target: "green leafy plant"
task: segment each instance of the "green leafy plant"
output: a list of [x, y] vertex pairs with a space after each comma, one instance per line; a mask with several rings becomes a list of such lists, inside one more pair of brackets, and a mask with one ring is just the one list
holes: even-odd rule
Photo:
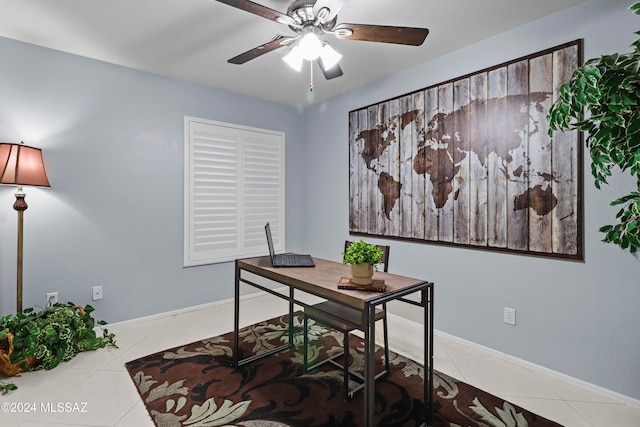
[[11, 383], [6, 383], [2, 381], [0, 381], [0, 393], [1, 395], [5, 395], [12, 391], [17, 389], [17, 385], [16, 387], [15, 384]]
[[354, 242], [349, 245], [344, 253], [343, 264], [356, 264], [367, 263], [373, 265], [380, 263], [384, 252], [374, 244], [367, 244], [363, 238], [360, 241]]
[[[89, 305], [84, 307], [68, 304], [56, 304], [36, 313], [33, 308], [26, 309], [22, 312], [0, 318], [0, 347], [2, 370], [6, 375], [14, 375], [19, 372], [42, 369], [54, 369], [60, 362], [70, 360], [82, 351], [94, 350], [108, 346], [116, 347], [115, 336], [106, 329], [102, 330], [102, 336], [98, 336], [95, 330], [96, 323], [91, 314], [95, 309]], [[15, 389], [15, 385], [1, 383], [0, 390], [6, 392]], [[105, 325], [101, 320], [98, 324]]]
[[[588, 61], [574, 71], [569, 81], [560, 86], [560, 97], [552, 106], [547, 116], [550, 126], [549, 135], [553, 137], [553, 131], [578, 129], [587, 133], [586, 143], [592, 160], [591, 169], [596, 188], [600, 189], [601, 184], [608, 184], [607, 180], [612, 174], [612, 170], [616, 165], [622, 171], [628, 171], [632, 176], [636, 176], [638, 190], [612, 201], [611, 206], [622, 205], [616, 216], [618, 224], [601, 226], [600, 231], [605, 233], [604, 242], [615, 244], [635, 254], [640, 247], [640, 49], [640, 39], [632, 43], [633, 51], [629, 53], [605, 55]], [[636, 15], [640, 15], [640, 1], [629, 7]]]

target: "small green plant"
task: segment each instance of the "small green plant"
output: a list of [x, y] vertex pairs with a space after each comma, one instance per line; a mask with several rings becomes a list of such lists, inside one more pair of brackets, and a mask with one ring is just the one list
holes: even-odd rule
[[[37, 312], [30, 308], [14, 315], [6, 316], [0, 319], [0, 351], [3, 364], [0, 368], [7, 375], [13, 375], [21, 370], [26, 371], [42, 369], [54, 369], [60, 362], [70, 360], [82, 351], [94, 350], [108, 346], [116, 347], [115, 335], [103, 329], [102, 336], [98, 336], [94, 328], [97, 324], [90, 314], [95, 310], [90, 304], [83, 308], [72, 303], [64, 304], [59, 303]], [[0, 390], [5, 393], [16, 388], [13, 384], [0, 383]], [[105, 325], [101, 320], [98, 324]]]
[[344, 253], [343, 264], [356, 264], [367, 263], [373, 265], [380, 263], [384, 252], [374, 244], [368, 244], [362, 238], [361, 240], [350, 244]]
[[[627, 54], [613, 54], [590, 60], [574, 71], [569, 81], [560, 86], [560, 96], [551, 108], [547, 116], [550, 126], [549, 135], [553, 137], [554, 130], [570, 130], [577, 129], [587, 133], [586, 143], [592, 160], [591, 169], [596, 188], [600, 189], [601, 184], [607, 184], [607, 178], [612, 175], [611, 170], [616, 166], [622, 171], [628, 171], [632, 176], [636, 176], [638, 190], [611, 202], [612, 206], [623, 205], [616, 215], [618, 223], [614, 225], [605, 225], [599, 229], [605, 234], [604, 242], [618, 245], [624, 250], [628, 249], [633, 254], [640, 249], [640, 51], [640, 39], [632, 43], [633, 51]], [[636, 15], [640, 15], [640, 1], [629, 7]]]
[[5, 395], [12, 391], [17, 389], [17, 385], [16, 387], [13, 383], [6, 383], [2, 381], [0, 381], [0, 395]]

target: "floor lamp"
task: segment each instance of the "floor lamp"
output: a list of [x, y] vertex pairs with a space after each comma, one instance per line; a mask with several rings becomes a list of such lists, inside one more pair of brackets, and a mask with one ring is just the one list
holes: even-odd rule
[[23, 215], [28, 206], [25, 200], [25, 194], [22, 189], [22, 185], [28, 185], [50, 187], [45, 170], [41, 150], [21, 144], [7, 143], [0, 143], [0, 184], [17, 185], [19, 190], [15, 193], [16, 199], [13, 208], [18, 212], [17, 249], [17, 313], [22, 312], [23, 233]]

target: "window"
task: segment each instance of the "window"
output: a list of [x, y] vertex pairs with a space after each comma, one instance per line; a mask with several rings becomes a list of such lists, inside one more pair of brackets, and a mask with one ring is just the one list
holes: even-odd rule
[[285, 158], [284, 133], [253, 128], [189, 117], [184, 118], [185, 141], [184, 164], [184, 267], [230, 261], [237, 258], [264, 255], [268, 252], [264, 228], [265, 222], [270, 222], [276, 250], [282, 252], [284, 245], [284, 171]]

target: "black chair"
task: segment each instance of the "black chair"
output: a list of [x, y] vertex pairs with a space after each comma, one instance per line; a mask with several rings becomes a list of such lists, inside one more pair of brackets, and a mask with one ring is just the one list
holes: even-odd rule
[[[359, 374], [349, 370], [349, 334], [355, 330], [362, 330], [361, 323], [362, 316], [361, 312], [331, 301], [325, 301], [304, 308], [304, 321], [303, 368], [306, 373], [326, 363], [330, 363], [342, 369], [344, 377], [345, 400], [351, 397], [358, 391], [364, 387], [364, 378]], [[343, 340], [344, 352], [335, 355], [308, 367], [308, 336], [307, 332], [309, 318], [343, 333]], [[375, 376], [376, 380], [389, 372], [388, 333], [386, 310], [386, 303], [382, 303], [382, 308], [375, 308], [375, 321], [383, 320], [384, 358], [384, 369]], [[388, 272], [389, 246], [377, 245], [383, 252], [382, 262], [384, 271]], [[361, 384], [353, 390], [349, 390], [349, 377]], [[343, 364], [338, 363], [335, 359], [343, 355]], [[345, 251], [352, 242], [345, 241]]]

